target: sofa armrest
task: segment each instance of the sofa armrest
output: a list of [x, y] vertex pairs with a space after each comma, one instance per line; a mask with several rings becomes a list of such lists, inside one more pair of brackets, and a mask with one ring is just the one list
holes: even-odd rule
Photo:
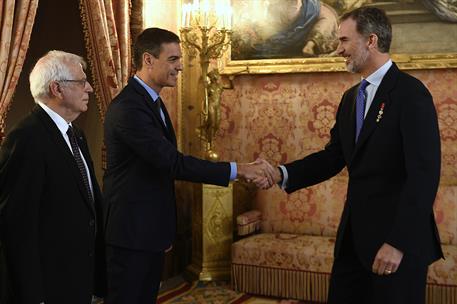
[[247, 212], [246, 212], [238, 216], [237, 217], [237, 221], [238, 235], [241, 236], [249, 235], [250, 234], [256, 232], [260, 230], [261, 215], [262, 215], [260, 211], [256, 210], [252, 210]]

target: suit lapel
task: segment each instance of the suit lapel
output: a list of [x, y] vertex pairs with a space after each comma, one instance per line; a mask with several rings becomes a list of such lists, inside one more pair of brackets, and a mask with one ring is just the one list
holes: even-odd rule
[[345, 118], [348, 122], [349, 127], [342, 128], [343, 135], [342, 138], [343, 138], [342, 143], [344, 151], [347, 151], [347, 155], [351, 155], [353, 154], [355, 139], [355, 127], [356, 129], [355, 119], [356, 91], [357, 93], [358, 85], [349, 90], [347, 94], [344, 98], [344, 102], [348, 104], [347, 110], [345, 112]]
[[162, 103], [162, 111], [164, 112], [165, 120], [167, 127], [164, 123], [158, 109], [154, 104], [154, 102], [152, 98], [149, 94], [134, 78], [130, 78], [129, 85], [132, 85], [139, 94], [142, 95], [147, 106], [152, 112], [155, 119], [161, 126], [166, 136], [170, 141], [176, 145], [176, 139], [173, 127], [169, 115], [163, 102]]
[[[353, 160], [357, 153], [378, 126], [376, 119], [382, 104], [387, 108], [388, 108], [390, 102], [389, 93], [394, 87], [396, 82], [399, 70], [398, 70], [397, 66], [393, 63], [391, 67], [385, 75], [374, 97], [373, 101], [365, 118], [359, 137], [352, 155]], [[353, 117], [353, 121], [355, 122], [355, 117]]]
[[[55, 124], [49, 116], [40, 106], [36, 106], [33, 111], [31, 115], [36, 115], [38, 118], [44, 125], [50, 136], [50, 137], [60, 151], [59, 154], [64, 158], [67, 163], [72, 175], [85, 202], [89, 209], [95, 214], [95, 210], [93, 204], [87, 196], [87, 192], [84, 184], [80, 176], [81, 174], [78, 168], [75, 160], [72, 153], [69, 148], [61, 133]], [[88, 159], [84, 153], [84, 155], [87, 163]], [[93, 180], [94, 176], [91, 176], [92, 181]]]

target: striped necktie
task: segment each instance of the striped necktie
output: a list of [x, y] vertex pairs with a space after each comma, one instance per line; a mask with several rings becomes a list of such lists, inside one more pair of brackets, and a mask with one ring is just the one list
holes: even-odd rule
[[74, 132], [71, 126], [69, 126], [67, 132], [66, 132], [69, 138], [70, 143], [74, 158], [81, 175], [82, 180], [84, 185], [85, 186], [88, 197], [91, 202], [94, 202], [94, 200], [92, 192], [89, 183], [88, 175], [81, 155]]

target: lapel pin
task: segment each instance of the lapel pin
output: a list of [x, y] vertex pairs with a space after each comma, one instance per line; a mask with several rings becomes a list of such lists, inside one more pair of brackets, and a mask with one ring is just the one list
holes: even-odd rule
[[384, 112], [385, 103], [381, 103], [380, 108], [378, 112], [377, 118], [376, 121], [378, 124], [379, 122], [382, 118], [382, 116]]

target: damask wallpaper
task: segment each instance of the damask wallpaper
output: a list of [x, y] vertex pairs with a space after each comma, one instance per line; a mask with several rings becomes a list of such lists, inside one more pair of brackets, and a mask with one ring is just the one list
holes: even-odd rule
[[[236, 77], [234, 89], [224, 91], [221, 112], [221, 124], [216, 143], [216, 149], [224, 160], [249, 161], [262, 157], [275, 164], [291, 161], [321, 149], [329, 139], [329, 131], [334, 122], [335, 114], [343, 92], [359, 81], [357, 76], [344, 72], [340, 73], [317, 73], [266, 75], [250, 75]], [[457, 69], [440, 69], [438, 70], [429, 70], [409, 71], [412, 75], [422, 80], [432, 93], [438, 113], [442, 143], [442, 183], [457, 183], [457, 146]]]
[[[235, 79], [233, 90], [225, 90], [223, 97], [221, 113], [222, 120], [216, 143], [216, 150], [221, 154], [221, 160], [252, 161], [258, 157], [264, 158], [275, 165], [295, 160], [323, 148], [329, 139], [329, 130], [333, 126], [336, 112], [343, 92], [359, 81], [357, 76], [346, 73], [304, 73], [306, 74], [256, 75], [240, 76]], [[245, 209], [255, 208], [261, 210], [263, 216], [262, 231], [267, 232], [308, 233], [316, 235], [330, 236], [335, 235], [345, 198], [347, 183], [347, 173], [344, 169], [337, 177], [315, 186], [304, 189], [288, 195], [276, 187], [266, 191], [258, 191], [253, 202], [238, 202], [234, 204], [246, 204]], [[443, 244], [456, 244], [455, 221], [457, 210], [455, 206], [455, 194], [457, 190], [457, 110], [457, 69], [411, 71], [411, 74], [422, 80], [432, 93], [438, 114], [442, 144], [442, 170], [440, 187], [434, 209]]]

